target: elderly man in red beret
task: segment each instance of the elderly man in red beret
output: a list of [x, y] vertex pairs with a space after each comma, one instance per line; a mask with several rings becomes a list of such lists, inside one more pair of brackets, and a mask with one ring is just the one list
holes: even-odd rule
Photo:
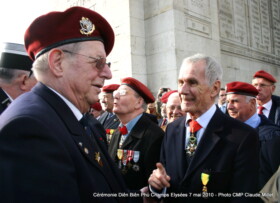
[[280, 126], [280, 97], [273, 95], [273, 94], [275, 90], [276, 89], [275, 84], [277, 81], [273, 76], [265, 71], [261, 70], [255, 73], [253, 77], [252, 84], [259, 92], [259, 93], [256, 98], [257, 99], [258, 109], [258, 113], [264, 115], [269, 119], [279, 126]]
[[0, 109], [0, 114], [5, 110], [12, 101], [22, 94], [30, 90], [37, 82], [31, 70], [33, 61], [29, 58], [25, 50], [24, 45], [15, 43], [10, 43], [6, 42], [1, 44], [0, 51]]
[[257, 114], [256, 101], [256, 97], [259, 93], [255, 87], [250, 84], [244, 82], [240, 82], [231, 82], [226, 85], [227, 105], [228, 112], [231, 117], [241, 121], [248, 125], [257, 130], [259, 134], [260, 146], [260, 164], [259, 185], [260, 190], [270, 178], [277, 170], [280, 164], [280, 127], [276, 125], [270, 120], [263, 115]]
[[118, 202], [125, 202], [129, 199], [116, 195], [128, 192], [123, 179], [108, 153], [104, 139], [105, 132], [100, 123], [91, 116], [87, 118], [82, 115], [89, 111], [90, 105], [98, 101], [98, 96], [106, 80], [111, 79], [112, 74], [106, 59], [113, 47], [114, 41], [114, 33], [112, 28], [104, 18], [94, 11], [81, 7], [72, 7], [62, 12], [51, 12], [35, 19], [27, 29], [24, 37], [26, 50], [33, 61], [33, 69], [35, 76], [39, 82], [32, 90], [11, 103], [10, 107], [4, 111], [0, 118], [0, 196], [2, 202], [101, 202], [105, 203]]
[[164, 94], [161, 99], [163, 103], [167, 104], [166, 105], [165, 109], [166, 107], [167, 120], [166, 124], [161, 126], [161, 128], [165, 131], [166, 128], [168, 123], [170, 123], [185, 115], [187, 113], [183, 111], [181, 107], [181, 103], [178, 91], [177, 90], [173, 90]]
[[161, 143], [164, 135], [164, 133], [160, 127], [149, 118], [144, 112], [148, 103], [154, 103], [155, 98], [147, 87], [139, 81], [130, 77], [121, 79], [121, 85], [118, 90], [114, 94], [114, 105], [113, 112], [117, 115], [121, 122], [120, 127], [113, 135], [108, 150], [112, 158], [116, 163], [123, 174], [127, 185], [131, 189], [139, 189], [147, 185], [147, 181], [149, 176], [159, 160]]
[[113, 96], [113, 92], [118, 89], [120, 85], [118, 84], [111, 84], [104, 86], [102, 89], [102, 91], [99, 96], [102, 107], [105, 112], [100, 116], [99, 121], [103, 126], [106, 129], [115, 129], [117, 128], [119, 124], [119, 120], [115, 114], [113, 112], [113, 104], [114, 100]]
[[92, 104], [90, 108], [89, 112], [94, 118], [98, 119], [102, 114], [104, 112], [100, 103], [99, 102], [95, 102], [97, 103]]

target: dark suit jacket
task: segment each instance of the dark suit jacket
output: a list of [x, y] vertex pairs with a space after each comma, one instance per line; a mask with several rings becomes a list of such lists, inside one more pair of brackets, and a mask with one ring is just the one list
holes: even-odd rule
[[4, 91], [2, 90], [4, 89], [0, 88], [0, 114], [2, 114], [2, 113], [8, 106], [11, 102], [11, 101]]
[[261, 122], [257, 129], [259, 134], [259, 138], [261, 146], [260, 157], [260, 175], [259, 180], [260, 190], [277, 170], [279, 168], [280, 164], [280, 127], [274, 124], [271, 120], [267, 119], [264, 115], [259, 115], [261, 119]]
[[276, 125], [280, 126], [280, 97], [278, 96], [272, 95], [272, 105], [268, 118], [273, 121]]
[[[200, 174], [205, 173], [211, 175], [207, 186], [208, 193], [217, 195], [207, 199], [201, 198], [189, 198], [190, 202], [227, 202], [233, 199], [228, 198], [224, 199], [216, 193], [220, 192], [224, 194], [228, 193], [232, 194], [242, 192], [257, 192], [259, 161], [259, 148], [258, 135], [254, 129], [240, 122], [229, 117], [217, 109], [209, 123], [200, 142], [192, 160], [188, 167], [186, 160], [185, 141], [186, 127], [185, 129], [186, 117], [179, 118], [167, 126], [166, 132], [161, 150], [161, 161], [165, 167], [168, 175], [171, 177], [171, 187], [168, 192], [194, 194], [201, 194], [203, 187]], [[185, 202], [187, 199], [172, 198], [169, 202], [180, 201]], [[235, 202], [247, 202], [249, 200], [239, 199]]]
[[[101, 130], [92, 129], [94, 142], [85, 133], [85, 131], [72, 112], [62, 99], [44, 85], [38, 83], [32, 91], [22, 95], [16, 100], [11, 105], [0, 117], [0, 196], [2, 202], [109, 202], [117, 202], [117, 198], [112, 198], [96, 197], [101, 193], [110, 193], [127, 192], [126, 187], [119, 171], [111, 160], [103, 142], [104, 135], [100, 136]], [[95, 150], [99, 151], [103, 164], [103, 168], [98, 164], [96, 160]]]
[[120, 123], [120, 122], [117, 116], [115, 114], [107, 120], [104, 124], [103, 127], [104, 125], [104, 129], [114, 129], [118, 128], [118, 127]]
[[108, 117], [110, 113], [107, 111], [105, 111], [98, 119], [99, 122], [104, 126], [105, 123], [108, 118]]
[[[124, 177], [129, 189], [140, 189], [148, 184], [147, 181], [149, 177], [152, 172], [156, 167], [156, 163], [159, 161], [160, 149], [164, 133], [158, 126], [147, 117], [143, 113], [143, 116], [139, 119], [122, 145], [121, 149], [126, 149], [136, 151], [140, 151], [140, 158], [138, 162], [140, 167], [140, 171], [136, 171], [131, 168], [129, 168], [127, 173], [123, 175]], [[120, 136], [119, 130], [116, 130], [112, 137], [108, 150], [110, 155], [116, 162], [118, 165], [117, 150], [119, 147], [119, 143], [121, 135]]]

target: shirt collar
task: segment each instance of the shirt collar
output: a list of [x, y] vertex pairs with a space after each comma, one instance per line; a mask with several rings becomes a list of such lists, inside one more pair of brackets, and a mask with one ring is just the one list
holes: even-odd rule
[[71, 110], [77, 119], [78, 121], [82, 119], [83, 115], [78, 109], [78, 108], [73, 105], [72, 103], [59, 93], [55, 90], [47, 86], [47, 87], [59, 96], [67, 105]]
[[[205, 129], [209, 123], [215, 112], [217, 107], [216, 106], [214, 103], [208, 110], [195, 120], [203, 127], [201, 128], [204, 128]], [[187, 120], [191, 119], [191, 117], [189, 113], [187, 113], [186, 122], [186, 126], [188, 126]]]
[[261, 121], [261, 120], [257, 113], [254, 114], [254, 115], [249, 118], [249, 119], [244, 122], [246, 124], [254, 128], [257, 128], [259, 125]]
[[[140, 114], [134, 118], [125, 125], [127, 127], [128, 133], [129, 134], [132, 129], [141, 117], [143, 114], [142, 112], [141, 114]], [[120, 124], [121, 128], [123, 125], [124, 124]]]
[[261, 106], [265, 107], [266, 110], [270, 111], [270, 110], [272, 106], [272, 100], [269, 101], [263, 105]]

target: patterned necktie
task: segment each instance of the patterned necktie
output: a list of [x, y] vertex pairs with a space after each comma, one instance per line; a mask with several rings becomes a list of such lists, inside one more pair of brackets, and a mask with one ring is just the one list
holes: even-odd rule
[[167, 121], [167, 119], [165, 117], [162, 122], [161, 127], [166, 125]]
[[263, 110], [266, 108], [262, 106], [258, 106], [258, 114], [264, 115], [263, 114]]
[[186, 152], [188, 156], [189, 157], [193, 156], [197, 147], [197, 139], [196, 135], [197, 131], [201, 129], [202, 128], [198, 122], [194, 120], [190, 120], [189, 122], [190, 136], [188, 144], [186, 148]]

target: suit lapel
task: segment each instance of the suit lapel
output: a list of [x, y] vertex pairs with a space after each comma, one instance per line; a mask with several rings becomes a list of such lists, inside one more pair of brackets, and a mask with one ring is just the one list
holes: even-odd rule
[[[189, 166], [186, 174], [184, 180], [194, 172], [204, 161], [208, 156], [216, 145], [220, 139], [220, 134], [223, 129], [223, 119], [221, 119], [224, 115], [221, 111], [217, 109], [215, 113], [209, 123], [206, 129], [200, 142], [193, 158]], [[217, 125], [218, 122], [221, 125]]]
[[[186, 116], [184, 116], [184, 119], [182, 119], [178, 126], [175, 129], [175, 133], [174, 133], [170, 136], [174, 136], [175, 144], [177, 152], [176, 154], [178, 155], [178, 170], [180, 170], [180, 176], [178, 177], [184, 177], [185, 174], [187, 170], [188, 166], [186, 159], [185, 143], [186, 137], [186, 129], [185, 125], [186, 121]], [[177, 140], [176, 136], [180, 136], [179, 140], [178, 138]], [[173, 152], [168, 152], [171, 153]]]
[[128, 136], [125, 140], [122, 146], [122, 149], [125, 149], [126, 148], [132, 143], [136, 140], [140, 140], [142, 138], [145, 131], [145, 126], [146, 126], [148, 125], [143, 125], [143, 122], [145, 118], [146, 117], [142, 116], [141, 117], [132, 129]]
[[89, 137], [87, 136], [85, 131], [81, 124], [79, 123], [71, 110], [64, 102], [61, 98], [48, 88], [46, 86], [39, 82], [32, 90], [34, 93], [42, 97], [45, 101], [51, 105], [53, 109], [57, 112], [57, 114], [68, 129], [77, 146], [83, 155], [95, 166], [103, 173], [103, 172], [100, 168], [95, 159], [93, 144]]

